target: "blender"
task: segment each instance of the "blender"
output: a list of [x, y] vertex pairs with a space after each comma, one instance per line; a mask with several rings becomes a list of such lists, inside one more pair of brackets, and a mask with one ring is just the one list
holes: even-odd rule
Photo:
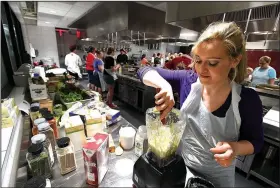
[[167, 116], [162, 122], [160, 119], [160, 112], [155, 109], [157, 108], [151, 108], [146, 111], [146, 122], [148, 141], [149, 148], [146, 154], [141, 155], [134, 165], [133, 171], [133, 175], [132, 179], [135, 187], [184, 187], [185, 185], [186, 171], [186, 167], [183, 158], [175, 153], [178, 147], [186, 125], [186, 118], [183, 118], [178, 109], [172, 109]]

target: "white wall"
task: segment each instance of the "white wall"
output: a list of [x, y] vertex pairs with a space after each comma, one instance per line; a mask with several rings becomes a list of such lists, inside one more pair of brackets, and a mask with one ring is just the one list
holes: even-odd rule
[[36, 57], [36, 60], [40, 60], [42, 58], [48, 57], [53, 58], [55, 63], [59, 66], [60, 66], [60, 64], [58, 56], [57, 41], [56, 37], [55, 28], [54, 27], [50, 27], [31, 25], [23, 25], [22, 23], [22, 31], [24, 39], [25, 45], [25, 47], [28, 53], [30, 52], [29, 44], [30, 42], [35, 50], [36, 48], [39, 52], [38, 57]]
[[265, 41], [250, 42], [246, 42], [246, 49], [278, 49], [278, 50], [280, 49], [279, 46], [279, 44], [280, 46], [279, 41], [273, 40], [268, 40], [264, 46]]

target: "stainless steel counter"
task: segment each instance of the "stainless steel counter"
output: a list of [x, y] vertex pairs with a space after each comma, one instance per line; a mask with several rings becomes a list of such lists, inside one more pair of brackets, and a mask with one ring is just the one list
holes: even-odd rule
[[[133, 166], [138, 157], [134, 153], [134, 149], [125, 152], [121, 156], [117, 156], [113, 153], [109, 153], [109, 168], [99, 187], [132, 187], [132, 178]], [[84, 169], [84, 162], [82, 154], [82, 150], [80, 150], [75, 153], [77, 164], [77, 169], [74, 171], [63, 176], [60, 173], [60, 171], [57, 159], [53, 168], [53, 176], [51, 179], [51, 186], [54, 187], [92, 187], [86, 184], [86, 177]], [[119, 137], [119, 130], [121, 127], [130, 126], [136, 129], [136, 128], [124, 119], [122, 117], [122, 120], [113, 126], [108, 128], [108, 132], [111, 133], [116, 146], [117, 147], [119, 143], [118, 141]], [[21, 178], [21, 182], [18, 181], [17, 184], [24, 183], [25, 178]]]

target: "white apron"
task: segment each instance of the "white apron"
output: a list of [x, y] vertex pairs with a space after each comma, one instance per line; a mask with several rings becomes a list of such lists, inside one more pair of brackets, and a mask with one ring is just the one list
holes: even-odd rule
[[[231, 142], [234, 141], [238, 141], [241, 120], [238, 107], [238, 104], [240, 100], [241, 85], [239, 85], [234, 82], [231, 84], [232, 88], [232, 101], [230, 107], [227, 112], [225, 117], [222, 118], [214, 116], [206, 107], [203, 102], [201, 92], [201, 84], [198, 78], [197, 82], [192, 85], [192, 88], [188, 97], [181, 108], [181, 112], [185, 115], [188, 120], [188, 122], [181, 140], [179, 151], [184, 159], [187, 169], [187, 173], [186, 184], [189, 177], [196, 175], [201, 176], [212, 183], [217, 187], [234, 187], [235, 181], [235, 160], [232, 165], [228, 167], [223, 167], [214, 160], [214, 154], [209, 149], [215, 147], [218, 142], [227, 141]], [[192, 168], [195, 172], [191, 173]]]

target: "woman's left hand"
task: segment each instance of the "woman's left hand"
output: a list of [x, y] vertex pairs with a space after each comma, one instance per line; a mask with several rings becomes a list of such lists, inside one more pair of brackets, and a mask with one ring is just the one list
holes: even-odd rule
[[235, 159], [236, 155], [237, 155], [236, 148], [236, 142], [218, 142], [215, 148], [211, 148], [210, 150], [213, 154], [214, 152], [214, 157], [215, 159], [221, 166], [226, 167], [230, 166]]

